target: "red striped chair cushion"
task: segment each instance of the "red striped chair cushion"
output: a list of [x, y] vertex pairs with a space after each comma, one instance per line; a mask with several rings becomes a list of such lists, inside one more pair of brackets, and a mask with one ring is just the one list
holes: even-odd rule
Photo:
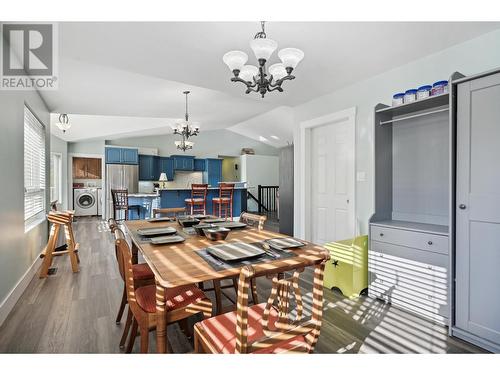
[[[193, 285], [171, 288], [167, 288], [166, 293], [166, 301], [167, 311], [179, 309], [187, 306], [204, 298], [206, 298], [204, 293], [199, 289]], [[148, 285], [150, 286], [139, 287], [135, 292], [138, 305], [145, 311], [149, 313], [154, 313], [156, 310], [156, 285]]]
[[152, 271], [149, 266], [145, 263], [140, 263], [142, 264], [133, 264], [132, 267], [133, 276], [134, 280], [141, 280], [154, 279], [154, 275]]
[[[236, 340], [236, 312], [233, 311], [204, 320], [198, 323], [205, 332], [204, 336], [208, 339], [213, 347], [220, 353], [234, 353]], [[264, 337], [261, 323], [265, 305], [265, 303], [255, 305], [248, 307], [248, 343], [250, 343]], [[288, 340], [283, 341], [267, 348], [256, 351], [253, 353], [264, 354], [275, 354], [287, 352], [303, 352], [307, 350], [307, 345], [303, 336], [299, 335]], [[277, 312], [272, 308], [269, 320], [271, 329], [274, 329], [274, 324], [277, 319]]]

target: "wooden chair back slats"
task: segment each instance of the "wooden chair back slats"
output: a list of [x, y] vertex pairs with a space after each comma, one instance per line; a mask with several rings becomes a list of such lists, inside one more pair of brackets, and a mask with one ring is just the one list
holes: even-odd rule
[[192, 184], [191, 194], [191, 198], [194, 199], [202, 199], [206, 201], [207, 194], [208, 184]]
[[235, 184], [233, 183], [220, 183], [219, 186], [219, 197], [222, 198], [229, 198], [231, 202], [232, 201], [234, 193], [234, 188]]
[[[258, 350], [265, 349], [284, 341], [299, 336], [303, 336], [306, 343], [306, 352], [312, 352], [319, 336], [322, 318], [323, 292], [323, 277], [324, 265], [329, 256], [325, 254], [325, 258], [319, 261], [312, 262], [305, 260], [301, 264], [292, 266], [284, 266], [277, 270], [267, 270], [261, 265], [253, 266], [246, 266], [242, 269], [239, 277], [238, 288], [236, 327], [236, 340], [235, 353], [250, 353]], [[273, 275], [271, 293], [266, 304], [261, 321], [264, 337], [256, 341], [248, 342], [248, 304], [250, 289], [250, 282], [252, 278]], [[298, 283], [300, 274], [308, 266], [314, 266], [314, 278], [312, 296], [312, 310], [311, 317], [303, 318], [303, 304], [301, 291]], [[273, 328], [270, 325], [270, 315], [272, 309], [277, 309], [278, 316]], [[294, 297], [296, 314], [295, 319], [291, 319], [291, 297]], [[293, 272], [291, 277], [280, 279], [278, 275], [282, 275], [286, 272]]]
[[250, 226], [257, 228], [260, 231], [264, 229], [264, 225], [266, 220], [267, 220], [267, 216], [263, 215], [261, 215], [251, 214], [246, 212], [242, 212], [240, 215], [240, 222], [243, 222]]
[[127, 293], [127, 298], [130, 308], [133, 311], [141, 308], [137, 304], [135, 296], [135, 291], [133, 274], [132, 265], [132, 257], [130, 248], [128, 243], [123, 232], [120, 228], [116, 228], [114, 232], [115, 238], [115, 244], [119, 257], [121, 257], [124, 276], [125, 285]]

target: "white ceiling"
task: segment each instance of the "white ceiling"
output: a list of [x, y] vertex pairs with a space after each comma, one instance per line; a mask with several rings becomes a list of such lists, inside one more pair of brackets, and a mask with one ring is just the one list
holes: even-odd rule
[[[245, 95], [242, 85], [230, 82], [230, 72], [222, 61], [222, 55], [229, 50], [239, 49], [251, 54], [248, 42], [259, 29], [259, 22], [226, 23], [222, 22], [167, 22], [163, 23], [120, 22], [116, 23], [61, 23], [59, 27], [60, 47], [59, 72], [59, 90], [42, 92], [51, 112], [88, 115], [140, 117], [140, 121], [124, 122], [119, 133], [132, 135], [161, 128], [156, 125], [158, 120], [180, 118], [184, 113], [184, 98], [181, 91], [190, 90], [190, 112], [192, 120], [201, 121], [206, 130], [230, 127], [281, 106], [294, 106], [359, 81], [493, 30], [500, 27], [500, 23], [337, 23], [271, 22], [265, 27], [268, 37], [278, 41], [279, 47], [297, 47], [305, 51], [305, 58], [296, 70], [296, 80], [284, 83], [284, 93], [270, 93], [263, 99], [255, 94]], [[88, 131], [78, 132], [78, 137], [92, 138], [109, 136], [109, 130], [102, 126], [90, 135]], [[72, 128], [65, 138], [69, 140], [77, 131]], [[248, 62], [255, 64], [254, 57]], [[272, 62], [278, 61], [275, 55]]]

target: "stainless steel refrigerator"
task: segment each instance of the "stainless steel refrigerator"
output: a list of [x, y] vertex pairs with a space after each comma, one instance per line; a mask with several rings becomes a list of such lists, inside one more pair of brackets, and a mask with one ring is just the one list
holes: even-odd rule
[[[106, 219], [113, 217], [113, 202], [111, 194], [111, 189], [127, 189], [129, 193], [138, 193], [138, 166], [136, 165], [106, 164]], [[119, 219], [122, 217], [118, 217], [115, 219]]]

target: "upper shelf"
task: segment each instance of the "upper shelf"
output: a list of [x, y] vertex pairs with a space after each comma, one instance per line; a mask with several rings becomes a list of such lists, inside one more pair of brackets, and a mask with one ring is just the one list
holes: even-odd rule
[[376, 110], [376, 114], [382, 114], [394, 117], [406, 115], [417, 112], [422, 111], [429, 110], [435, 108], [444, 106], [449, 104], [449, 93], [437, 95], [435, 96], [431, 96], [427, 98], [418, 100], [414, 102], [391, 107], [387, 107]]

